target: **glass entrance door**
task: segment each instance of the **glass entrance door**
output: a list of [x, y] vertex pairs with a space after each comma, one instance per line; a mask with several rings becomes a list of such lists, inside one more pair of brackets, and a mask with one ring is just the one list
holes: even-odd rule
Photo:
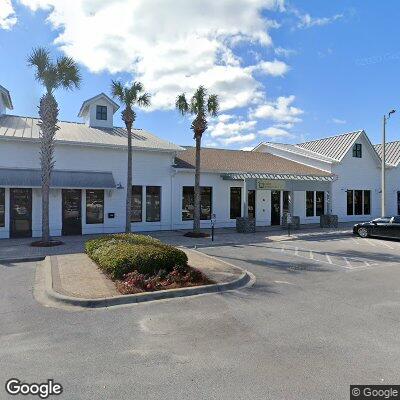
[[248, 217], [251, 218], [255, 218], [256, 216], [256, 201], [255, 190], [248, 190]]
[[271, 191], [271, 225], [280, 225], [281, 223], [281, 191], [280, 191], [275, 190]]
[[26, 188], [11, 188], [10, 191], [10, 237], [32, 237], [32, 189]]
[[81, 190], [73, 189], [62, 189], [62, 235], [82, 235], [81, 207]]

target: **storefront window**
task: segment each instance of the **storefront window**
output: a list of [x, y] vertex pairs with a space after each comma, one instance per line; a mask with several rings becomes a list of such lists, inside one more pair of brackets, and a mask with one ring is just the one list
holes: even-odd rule
[[316, 194], [316, 216], [319, 216], [324, 215], [325, 205], [325, 199], [324, 192], [322, 191], [317, 191]]
[[[194, 186], [184, 186], [182, 194], [182, 220], [193, 220], [194, 216]], [[200, 187], [201, 195], [201, 209], [200, 216], [201, 220], [210, 220], [212, 211], [212, 187]]]
[[307, 191], [306, 194], [306, 216], [309, 217], [313, 217], [314, 215], [314, 192], [312, 191]]
[[131, 213], [131, 222], [142, 222], [142, 186], [132, 186], [132, 192]]
[[146, 222], [156, 222], [160, 221], [161, 205], [161, 186], [146, 186]]
[[0, 227], [4, 227], [5, 225], [5, 190], [4, 188], [0, 188]]
[[241, 217], [241, 201], [242, 203], [241, 195], [242, 191], [241, 187], [231, 187], [230, 190], [230, 219], [235, 219], [239, 217]]
[[371, 198], [370, 193], [372, 193], [368, 190], [364, 190], [364, 215], [370, 215], [371, 213]]
[[104, 224], [104, 190], [86, 190], [86, 224]]
[[363, 191], [361, 190], [355, 190], [354, 193], [354, 209], [355, 215], [361, 215], [363, 214], [362, 199], [362, 195]]
[[288, 191], [283, 191], [283, 213], [289, 213], [290, 211], [289, 203], [290, 203], [289, 199], [290, 195], [290, 192]]
[[354, 211], [353, 210], [353, 190], [347, 190], [347, 215], [353, 215]]

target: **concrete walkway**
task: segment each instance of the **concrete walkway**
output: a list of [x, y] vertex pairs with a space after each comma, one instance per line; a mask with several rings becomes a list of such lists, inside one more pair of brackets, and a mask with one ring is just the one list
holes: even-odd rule
[[[65, 255], [56, 255], [50, 256], [51, 270], [53, 290], [62, 295], [85, 299], [98, 299], [115, 297], [120, 295], [114, 284], [97, 266], [86, 254], [80, 253]], [[243, 270], [220, 260], [193, 250], [182, 248], [188, 256], [189, 261], [189, 265], [199, 270], [217, 284], [222, 284], [234, 282], [243, 275]]]

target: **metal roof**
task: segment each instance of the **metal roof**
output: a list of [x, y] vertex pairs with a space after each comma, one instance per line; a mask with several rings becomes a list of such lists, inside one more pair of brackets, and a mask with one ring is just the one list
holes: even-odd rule
[[[386, 156], [385, 156], [387, 165], [388, 164], [392, 164], [390, 165], [398, 166], [400, 162], [400, 141], [393, 141], [395, 142], [390, 142], [386, 143], [385, 150]], [[379, 144], [374, 145], [374, 146], [380, 158], [382, 155], [382, 146], [383, 145]]]
[[336, 160], [332, 158], [301, 147], [298, 145], [280, 143], [270, 142], [263, 142], [264, 145], [288, 152], [297, 154], [306, 157], [329, 163], [331, 163]]
[[281, 174], [259, 173], [245, 173], [240, 172], [236, 173], [227, 173], [221, 174], [221, 177], [226, 180], [233, 180], [256, 179], [284, 180], [310, 181], [318, 181], [331, 182], [337, 180], [337, 176], [333, 175], [327, 176], [312, 175], [290, 174]]
[[[106, 128], [94, 127], [90, 127], [83, 123], [69, 122], [63, 122], [58, 122], [59, 129], [56, 134], [56, 141], [71, 144], [82, 144], [105, 147], [127, 147], [127, 133], [125, 129], [120, 127]], [[24, 140], [39, 140], [39, 133], [38, 118], [16, 116], [12, 115], [0, 115], [0, 138]], [[167, 151], [175, 151], [182, 150], [182, 148], [168, 141], [159, 138], [144, 130], [138, 129], [132, 129], [133, 137], [132, 144], [133, 148]]]
[[[52, 170], [50, 187], [55, 188], [74, 188], [97, 189], [114, 189], [116, 187], [112, 172], [75, 171]], [[5, 168], [0, 168], [0, 186], [7, 187], [23, 187], [32, 188], [41, 187], [41, 170], [37, 169]]]
[[105, 99], [107, 101], [112, 105], [114, 114], [119, 108], [119, 105], [115, 102], [108, 96], [104, 93], [101, 93], [97, 95], [83, 102], [83, 103], [78, 114], [78, 117], [82, 117], [86, 114], [85, 110], [91, 103], [96, 101], [101, 98]]
[[0, 84], [0, 95], [2, 96], [4, 103], [6, 107], [7, 108], [11, 110], [13, 109], [13, 106], [10, 94], [8, 90], [2, 86]]
[[297, 146], [302, 148], [332, 159], [339, 162], [341, 161], [350, 148], [359, 137], [359, 136], [365, 131], [361, 130], [356, 131], [339, 135], [321, 139], [297, 144]]

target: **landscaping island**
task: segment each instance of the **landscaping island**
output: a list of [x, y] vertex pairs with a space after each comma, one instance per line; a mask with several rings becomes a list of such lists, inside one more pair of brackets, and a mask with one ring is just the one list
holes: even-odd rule
[[85, 245], [86, 254], [98, 265], [100, 269], [114, 281], [118, 290], [122, 294], [130, 294], [203, 285], [214, 284], [204, 274], [188, 265], [187, 255], [183, 251], [149, 236], [129, 233], [125, 234], [114, 234], [87, 241]]

